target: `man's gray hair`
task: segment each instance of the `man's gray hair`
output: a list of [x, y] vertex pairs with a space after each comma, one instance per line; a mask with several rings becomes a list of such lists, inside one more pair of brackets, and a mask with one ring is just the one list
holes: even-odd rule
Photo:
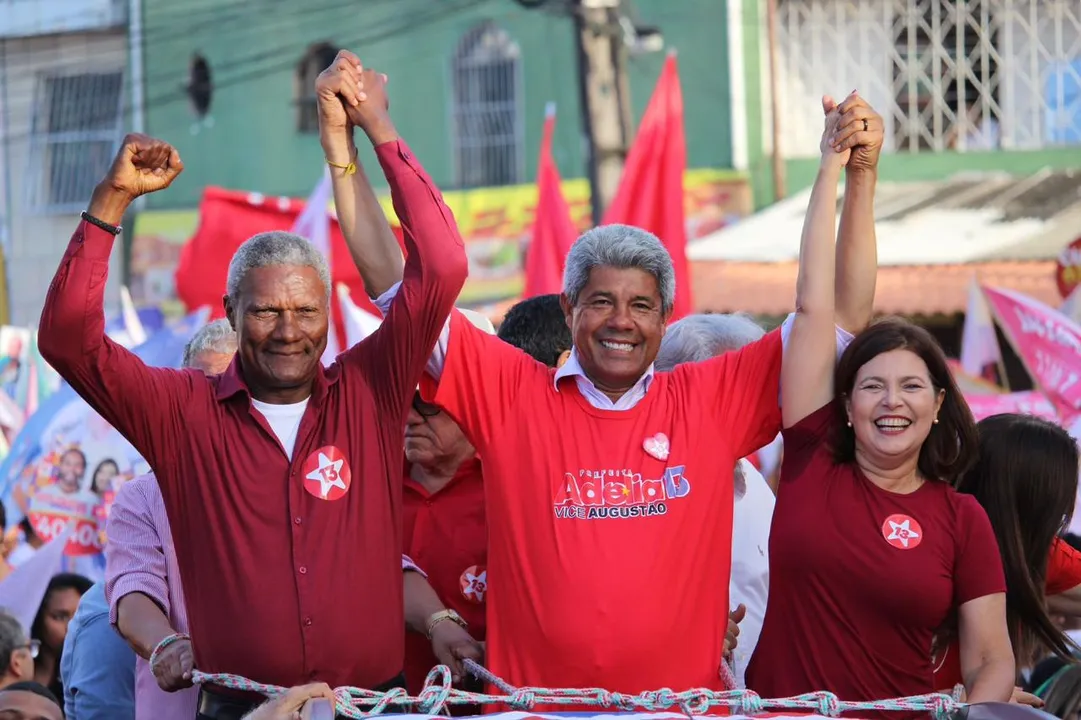
[[[704, 361], [730, 351], [737, 350], [765, 336], [765, 330], [745, 314], [697, 314], [687, 316], [669, 326], [663, 338], [655, 363], [655, 369], [659, 371], [670, 371], [680, 364]], [[746, 492], [746, 480], [741, 462], [737, 461], [733, 471], [736, 497], [741, 499]]]
[[596, 267], [636, 268], [652, 274], [657, 281], [662, 313], [667, 316], [673, 308], [675, 296], [675, 273], [671, 257], [659, 239], [654, 235], [637, 227], [615, 224], [599, 226], [588, 231], [578, 238], [567, 255], [563, 283], [563, 291], [573, 306], [577, 303], [579, 296], [589, 280], [591, 270]]
[[704, 361], [726, 352], [736, 350], [763, 337], [766, 332], [748, 316], [740, 314], [697, 314], [687, 316], [669, 326], [663, 339], [655, 363], [655, 368], [660, 371], [669, 371], [683, 363]]
[[248, 272], [254, 268], [273, 266], [286, 266], [311, 267], [316, 270], [325, 287], [328, 303], [331, 291], [331, 282], [329, 269], [326, 259], [322, 253], [306, 239], [298, 235], [282, 231], [270, 231], [255, 235], [247, 240], [238, 248], [229, 265], [227, 277], [227, 295], [235, 303], [238, 296], [240, 286]]
[[184, 348], [183, 357], [183, 368], [190, 368], [196, 357], [205, 352], [212, 352], [216, 354], [230, 355], [235, 353], [237, 349], [237, 336], [227, 319], [220, 319], [205, 325], [196, 332]]
[[28, 643], [27, 635], [19, 620], [7, 611], [0, 609], [0, 673], [4, 672], [9, 667], [13, 653]]

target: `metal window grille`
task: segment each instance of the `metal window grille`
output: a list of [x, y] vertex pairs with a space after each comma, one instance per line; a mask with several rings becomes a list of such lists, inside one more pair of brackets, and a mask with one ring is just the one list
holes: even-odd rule
[[48, 214], [79, 212], [110, 165], [121, 138], [123, 125], [124, 71], [48, 74], [40, 75], [36, 85], [31, 128], [27, 193], [27, 205], [31, 211]]
[[297, 131], [301, 133], [318, 133], [318, 103], [315, 94], [315, 83], [320, 73], [332, 64], [338, 52], [332, 45], [326, 42], [311, 46], [297, 65], [294, 84], [294, 101], [296, 108], [296, 121]]
[[519, 46], [508, 34], [490, 22], [485, 22], [466, 33], [459, 44], [452, 63], [452, 136], [457, 186], [463, 188], [498, 186], [520, 183], [524, 174], [524, 129], [522, 120], [521, 55]]
[[825, 92], [839, 97], [856, 88], [886, 119], [886, 149], [902, 152], [957, 150], [1027, 149], [1081, 144], [1081, 2], [1072, 0], [780, 0], [779, 19], [780, 108], [786, 146], [781, 151], [788, 156], [812, 154], [817, 147], [822, 118], [818, 97]]

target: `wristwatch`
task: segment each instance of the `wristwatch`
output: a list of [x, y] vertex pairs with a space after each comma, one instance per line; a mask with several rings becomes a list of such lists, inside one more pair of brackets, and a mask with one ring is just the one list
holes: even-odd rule
[[437, 624], [445, 620], [449, 620], [457, 624], [464, 629], [467, 628], [467, 624], [463, 618], [455, 611], [451, 609], [445, 609], [431, 615], [427, 620], [426, 633], [429, 640], [432, 640], [432, 631]]

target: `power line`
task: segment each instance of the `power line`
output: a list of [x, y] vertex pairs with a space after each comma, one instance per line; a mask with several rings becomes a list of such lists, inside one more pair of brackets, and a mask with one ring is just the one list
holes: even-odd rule
[[[263, 51], [234, 62], [210, 68], [215, 78], [213, 85], [214, 91], [263, 78], [296, 66], [299, 59], [279, 46], [271, 50]], [[395, 18], [397, 23], [373, 33], [346, 38], [336, 45], [343, 48], [355, 47], [360, 48], [411, 32], [422, 26], [439, 22], [459, 12], [474, 9], [492, 0], [446, 0], [435, 10], [405, 18]], [[187, 91], [180, 87], [145, 100], [146, 108], [171, 104], [179, 100], [187, 101]], [[7, 135], [6, 140], [10, 143], [27, 141], [36, 135], [32, 131], [16, 135]], [[130, 103], [125, 103], [122, 112], [126, 115], [131, 109]], [[303, 42], [300, 48], [307, 49], [309, 42]], [[268, 62], [283, 55], [287, 56], [275, 62]], [[356, 3], [343, 1], [342, 6]], [[233, 75], [227, 74], [234, 70], [238, 72]]]

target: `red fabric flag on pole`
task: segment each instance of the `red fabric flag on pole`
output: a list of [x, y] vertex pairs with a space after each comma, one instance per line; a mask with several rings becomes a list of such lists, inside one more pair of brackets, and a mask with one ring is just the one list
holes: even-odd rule
[[[199, 209], [199, 222], [196, 232], [183, 248], [175, 273], [176, 294], [190, 311], [205, 305], [211, 307], [213, 319], [224, 316], [221, 299], [225, 291], [228, 266], [235, 252], [245, 240], [258, 233], [275, 230], [288, 231], [295, 226], [305, 206], [305, 202], [297, 199], [268, 197], [259, 194], [208, 187], [204, 192]], [[349, 252], [336, 218], [330, 218], [328, 246], [332, 285], [345, 284], [359, 307], [378, 316], [379, 312], [368, 299], [361, 279]], [[346, 338], [344, 319], [337, 302], [331, 302], [331, 311], [337, 338]], [[401, 243], [401, 229], [394, 225], [395, 233]]]
[[675, 53], [669, 53], [626, 161], [619, 188], [603, 219], [604, 224], [625, 224], [639, 227], [655, 234], [664, 244], [672, 258], [676, 277], [676, 293], [672, 321], [692, 312], [690, 276], [686, 254], [686, 233], [683, 178], [686, 166], [686, 145], [683, 122], [683, 102]]
[[562, 191], [560, 174], [552, 156], [551, 146], [555, 123], [555, 104], [550, 102], [546, 108], [546, 116], [539, 156], [536, 185], [538, 192], [532, 235], [525, 261], [525, 286], [523, 294], [526, 298], [561, 292], [563, 270], [566, 257], [578, 234]]

